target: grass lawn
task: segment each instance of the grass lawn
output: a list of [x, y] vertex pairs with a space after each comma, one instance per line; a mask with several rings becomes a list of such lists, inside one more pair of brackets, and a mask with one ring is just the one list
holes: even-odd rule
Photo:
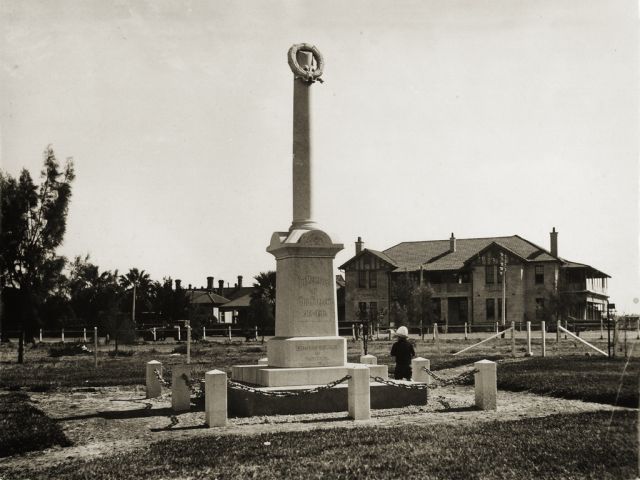
[[616, 412], [609, 429], [610, 413], [599, 412], [502, 422], [481, 423], [473, 426], [411, 426], [387, 428], [374, 427], [265, 434], [253, 436], [213, 436], [187, 440], [174, 440], [158, 442], [143, 450], [85, 462], [74, 461], [42, 472], [7, 472], [10, 478], [109, 479], [153, 479], [176, 478], [203, 479], [219, 478], [232, 479], [331, 478], [512, 479], [585, 479], [634, 478], [636, 471], [636, 412]]
[[638, 407], [638, 380], [640, 373], [640, 359], [635, 357], [629, 360], [628, 365], [624, 358], [568, 356], [566, 357], [536, 357], [519, 362], [498, 364], [498, 388], [515, 391], [529, 391], [552, 396], [632, 407]]
[[72, 445], [56, 422], [52, 420], [41, 411], [29, 403], [29, 397], [23, 393], [6, 393], [0, 395], [0, 457], [4, 457], [35, 450], [41, 450], [55, 445], [66, 446]]

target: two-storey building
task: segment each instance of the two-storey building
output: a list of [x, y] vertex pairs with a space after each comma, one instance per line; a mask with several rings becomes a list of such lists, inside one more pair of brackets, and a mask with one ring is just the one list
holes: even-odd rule
[[382, 251], [364, 249], [360, 236], [356, 244], [356, 255], [339, 268], [345, 272], [345, 314], [347, 322], [357, 320], [360, 312], [376, 316], [382, 324], [393, 324], [395, 319], [389, 313], [394, 299], [394, 286], [404, 275], [413, 285], [429, 284], [433, 291], [433, 317], [441, 324], [462, 324], [466, 322], [474, 324], [492, 323], [501, 320], [504, 302], [506, 321], [540, 321], [550, 310], [550, 302], [557, 301], [558, 295], [570, 296], [571, 317], [583, 320], [599, 320], [608, 303], [607, 282], [609, 275], [588, 265], [569, 261], [558, 256], [558, 234], [554, 228], [550, 235], [550, 249], [546, 250], [517, 235], [502, 237], [457, 239], [453, 235], [447, 240], [404, 242]]

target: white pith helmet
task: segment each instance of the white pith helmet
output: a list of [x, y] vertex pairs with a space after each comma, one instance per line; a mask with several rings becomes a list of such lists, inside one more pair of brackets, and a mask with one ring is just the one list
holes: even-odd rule
[[409, 335], [407, 327], [403, 326], [402, 326], [398, 328], [395, 333], [396, 336], [404, 338], [408, 338]]

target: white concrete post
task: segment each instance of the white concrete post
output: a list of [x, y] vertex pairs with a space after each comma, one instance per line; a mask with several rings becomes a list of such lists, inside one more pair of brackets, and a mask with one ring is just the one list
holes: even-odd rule
[[43, 331], [41, 327], [39, 330], [39, 341], [42, 342], [43, 340]]
[[474, 375], [475, 385], [475, 403], [476, 407], [482, 410], [497, 410], [497, 367], [496, 363], [488, 360], [482, 360], [474, 363], [474, 367], [479, 371]]
[[64, 329], [61, 329], [61, 339], [62, 343], [65, 343], [65, 340]]
[[515, 332], [515, 323], [513, 320], [511, 323], [511, 350], [512, 356], [516, 357], [516, 351]]
[[177, 331], [178, 335], [177, 341], [181, 341], [181, 330], [180, 326], [176, 326]]
[[203, 326], [203, 340], [206, 340], [206, 327]]
[[187, 331], [187, 364], [190, 364], [191, 356], [191, 330], [190, 323], [187, 323], [186, 327]]
[[561, 332], [559, 327], [561, 326], [561, 321], [559, 320], [557, 321], [556, 336], [556, 342], [559, 343], [560, 341]]
[[152, 331], [154, 343], [157, 339], [156, 332], [156, 327], [153, 327]]
[[86, 330], [86, 328], [83, 328], [83, 340], [86, 344], [87, 341]]
[[438, 324], [436, 323], [434, 323], [434, 340], [438, 351], [440, 350], [439, 341], [439, 337]]
[[423, 368], [430, 369], [430, 360], [422, 357], [417, 357], [412, 359], [412, 379], [416, 382], [430, 384], [431, 382], [431, 378]]
[[362, 364], [377, 365], [377, 359], [378, 358], [373, 355], [369, 354], [365, 355], [361, 355], [360, 358], [360, 363]]
[[227, 422], [227, 377], [226, 373], [219, 370], [212, 370], [205, 373], [205, 422], [208, 427], [217, 427], [226, 426]]
[[231, 325], [229, 325], [228, 328], [228, 337], [230, 341], [232, 338], [232, 334]]
[[[176, 365], [172, 368], [171, 401], [173, 411], [188, 411], [190, 408], [190, 395], [191, 393], [189, 385], [190, 375], [190, 367], [186, 365]], [[183, 375], [186, 375], [187, 379], [183, 378]]]
[[464, 339], [467, 340], [468, 338], [468, 325], [466, 321], [464, 324]]
[[348, 416], [354, 420], [368, 420], [371, 418], [370, 411], [370, 385], [369, 381], [370, 373], [369, 368], [365, 365], [357, 365], [347, 370], [350, 377], [348, 381]]
[[254, 336], [257, 341], [258, 335], [258, 329], [257, 324], [254, 329]]
[[546, 357], [546, 328], [545, 321], [541, 321], [541, 335], [542, 353], [542, 357]]
[[352, 341], [355, 341], [356, 339], [355, 329], [355, 325], [353, 323], [352, 326]]
[[98, 365], [98, 326], [94, 327], [94, 366], [97, 367]]
[[526, 325], [527, 346], [527, 349], [526, 356], [532, 356], [531, 341], [531, 322], [527, 320]]
[[154, 373], [156, 369], [162, 377], [162, 363], [153, 359], [146, 364], [146, 398], [155, 398], [161, 396], [161, 383], [156, 374]]
[[258, 364], [261, 365], [268, 365], [268, 357], [263, 357], [258, 360]]

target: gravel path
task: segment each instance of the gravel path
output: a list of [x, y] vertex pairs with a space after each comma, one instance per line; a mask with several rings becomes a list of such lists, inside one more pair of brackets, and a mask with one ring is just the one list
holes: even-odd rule
[[[228, 426], [223, 428], [204, 428], [204, 411], [193, 411], [173, 416], [169, 394], [156, 399], [146, 399], [143, 387], [113, 387], [97, 388], [93, 391], [46, 393], [32, 393], [31, 397], [34, 404], [52, 418], [58, 419], [65, 433], [74, 446], [65, 448], [57, 447], [0, 460], [0, 468], [33, 467], [34, 463], [41, 469], [76, 458], [88, 459], [144, 447], [150, 443], [166, 439], [180, 439], [211, 435], [252, 435], [277, 432], [369, 426], [388, 427], [405, 424], [420, 425], [449, 424], [455, 425], [494, 421], [505, 421], [567, 413], [622, 410], [627, 409], [609, 405], [562, 399], [521, 392], [498, 391], [498, 411], [479, 411], [474, 409], [474, 392], [472, 386], [451, 386], [431, 390], [429, 405], [394, 409], [372, 410], [372, 420], [364, 422], [355, 422], [347, 418], [346, 412], [297, 415], [284, 415], [229, 419]], [[447, 375], [454, 375], [460, 372], [453, 370], [438, 372]], [[437, 401], [438, 397], [446, 399], [446, 405]]]

